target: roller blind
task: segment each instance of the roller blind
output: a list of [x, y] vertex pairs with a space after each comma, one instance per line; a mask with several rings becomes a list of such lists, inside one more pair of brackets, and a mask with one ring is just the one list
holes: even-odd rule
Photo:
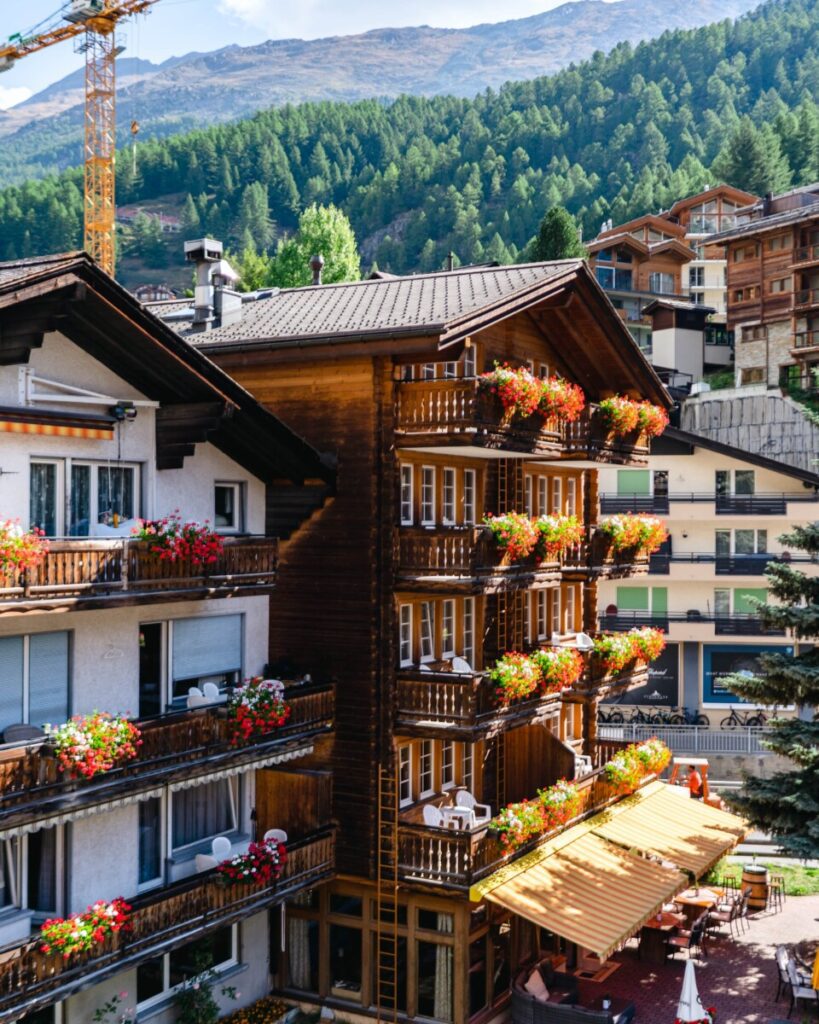
[[30, 636], [29, 661], [29, 722], [40, 727], [46, 723], [61, 724], [69, 717], [68, 710], [69, 646], [67, 631]]
[[174, 681], [241, 670], [242, 660], [242, 615], [226, 615], [173, 621], [172, 627], [173, 639], [172, 667]]
[[0, 639], [0, 730], [23, 721], [23, 637], [9, 637]]

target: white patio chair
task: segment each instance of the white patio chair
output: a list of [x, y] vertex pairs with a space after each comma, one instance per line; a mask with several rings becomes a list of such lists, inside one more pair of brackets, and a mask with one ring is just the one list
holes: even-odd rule
[[198, 687], [190, 687], [186, 701], [186, 705], [188, 709], [205, 706], [211, 702], [208, 699]]
[[478, 803], [470, 792], [466, 790], [459, 790], [455, 795], [455, 800], [456, 806], [468, 808], [474, 812], [474, 823], [476, 827], [490, 822], [492, 816], [491, 807], [488, 805]]
[[197, 873], [212, 869], [217, 866], [218, 862], [214, 856], [199, 853], [195, 857], [195, 867]]
[[552, 632], [550, 642], [552, 646], [561, 646], [561, 634], [557, 632]]
[[790, 1017], [794, 1007], [801, 1000], [805, 1000], [811, 1003], [815, 1007], [819, 1008], [819, 990], [813, 989], [806, 979], [801, 978], [797, 971], [795, 964], [793, 960], [789, 960], [787, 966], [787, 970], [791, 991], [791, 1004], [788, 1015]]
[[594, 642], [591, 636], [583, 632], [579, 632], [576, 637], [576, 646], [578, 650], [585, 651], [593, 650], [594, 646]]
[[203, 685], [202, 690], [204, 697], [210, 701], [215, 701], [221, 698], [220, 690], [217, 684], [210, 682], [208, 682]]
[[446, 821], [440, 809], [432, 804], [426, 804], [423, 808], [423, 814], [424, 824], [428, 827], [444, 829], [455, 827], [455, 821]]
[[286, 843], [288, 839], [288, 835], [287, 832], [281, 829], [276, 828], [270, 829], [265, 832], [263, 838], [264, 841], [273, 841], [281, 843]]
[[452, 660], [452, 670], [454, 673], [465, 674], [472, 674], [473, 670], [469, 662], [465, 659], [461, 657], [454, 657]]
[[232, 850], [231, 840], [223, 836], [218, 836], [212, 842], [212, 855], [219, 862], [226, 860], [231, 856]]

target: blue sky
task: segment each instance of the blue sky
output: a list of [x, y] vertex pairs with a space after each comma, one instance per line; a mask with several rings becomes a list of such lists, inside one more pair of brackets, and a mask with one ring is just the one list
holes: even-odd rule
[[[136, 19], [126, 27], [127, 45], [126, 54], [156, 61], [194, 50], [209, 51], [229, 44], [252, 45], [270, 38], [310, 38], [360, 32], [379, 27], [426, 24], [444, 27], [456, 27], [528, 16], [556, 7], [564, 0], [507, 0], [500, 6], [496, 0], [402, 0], [402, 4], [388, 4], [381, 0], [300, 0], [286, 5], [275, 0], [160, 0], [149, 14]], [[70, 42], [65, 42], [30, 56], [0, 76], [0, 109], [13, 105], [81, 66], [82, 58], [74, 53]], [[23, 5], [0, 0], [0, 39], [28, 29], [60, 10], [61, 0], [29, 0]]]

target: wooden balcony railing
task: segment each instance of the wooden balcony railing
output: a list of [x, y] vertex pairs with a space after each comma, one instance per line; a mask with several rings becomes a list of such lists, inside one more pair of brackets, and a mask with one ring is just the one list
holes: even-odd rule
[[62, 604], [98, 606], [100, 602], [141, 600], [151, 597], [167, 600], [170, 595], [189, 596], [224, 596], [237, 591], [252, 591], [272, 587], [275, 582], [278, 553], [277, 538], [253, 537], [249, 538], [225, 538], [223, 549], [215, 563], [205, 566], [191, 564], [189, 560], [168, 561], [150, 553], [146, 543], [124, 539], [99, 540], [85, 539], [50, 541], [48, 553], [40, 564], [26, 573], [0, 573], [0, 609], [7, 604], [30, 606]]
[[560, 577], [561, 565], [559, 561], [535, 562], [534, 554], [520, 561], [514, 561], [499, 547], [489, 529], [482, 526], [467, 528], [431, 528], [403, 526], [397, 531], [397, 558], [399, 575], [405, 579], [436, 577], [478, 580], [537, 576], [539, 578]]
[[94, 952], [68, 957], [41, 953], [39, 940], [34, 939], [15, 949], [4, 951], [0, 964], [0, 1021], [15, 1020], [19, 1015], [65, 998], [93, 979], [97, 981], [129, 968], [220, 927], [224, 927], [281, 902], [302, 890], [331, 879], [335, 871], [334, 830], [327, 829], [288, 846], [288, 858], [281, 879], [269, 886], [223, 885], [215, 871], [202, 873], [179, 883], [128, 901], [132, 907], [130, 932], [109, 936]]
[[396, 430], [404, 439], [426, 444], [455, 444], [547, 454], [557, 457], [592, 459], [626, 464], [646, 462], [648, 455], [648, 444], [644, 437], [615, 438], [607, 434], [593, 406], [588, 406], [577, 422], [569, 424], [556, 420], [546, 420], [537, 413], [527, 418], [506, 413], [498, 397], [479, 387], [476, 378], [401, 381], [396, 387]]
[[10, 826], [10, 819], [28, 820], [43, 816], [70, 800], [72, 807], [87, 806], [106, 801], [126, 790], [130, 792], [172, 781], [177, 774], [205, 774], [227, 765], [257, 760], [260, 754], [331, 729], [334, 713], [334, 691], [332, 686], [289, 687], [285, 695], [292, 712], [286, 724], [255, 743], [240, 747], [231, 746], [230, 723], [224, 705], [176, 712], [138, 722], [143, 739], [136, 758], [90, 780], [70, 780], [58, 771], [58, 763], [48, 742], [44, 740], [18, 747], [0, 748], [0, 821]]
[[645, 662], [635, 661], [618, 672], [611, 672], [603, 666], [598, 656], [593, 653], [587, 656], [587, 666], [583, 675], [574, 688], [576, 693], [596, 697], [614, 692], [624, 692], [646, 684], [649, 680], [649, 667]]
[[553, 711], [561, 702], [560, 692], [535, 696], [513, 702], [506, 706], [497, 705], [493, 697], [494, 687], [485, 673], [423, 672], [413, 669], [400, 669], [397, 682], [396, 729], [403, 734], [431, 736], [444, 734], [451, 738], [472, 739], [494, 735]]
[[[404, 881], [432, 883], [439, 887], [463, 891], [504, 865], [519, 859], [578, 821], [620, 799], [618, 792], [604, 777], [602, 769], [598, 769], [577, 781], [582, 801], [580, 813], [574, 820], [561, 828], [532, 840], [511, 854], [504, 855], [498, 840], [485, 829], [473, 832], [433, 828], [407, 823], [398, 823], [398, 851], [399, 875]], [[643, 785], [653, 780], [653, 776], [643, 781]]]

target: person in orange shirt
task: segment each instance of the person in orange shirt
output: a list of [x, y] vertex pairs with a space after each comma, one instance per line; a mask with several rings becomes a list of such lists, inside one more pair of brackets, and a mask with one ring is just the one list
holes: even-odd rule
[[687, 781], [691, 799], [702, 799], [703, 795], [703, 787], [702, 778], [695, 766], [689, 766], [689, 772]]

